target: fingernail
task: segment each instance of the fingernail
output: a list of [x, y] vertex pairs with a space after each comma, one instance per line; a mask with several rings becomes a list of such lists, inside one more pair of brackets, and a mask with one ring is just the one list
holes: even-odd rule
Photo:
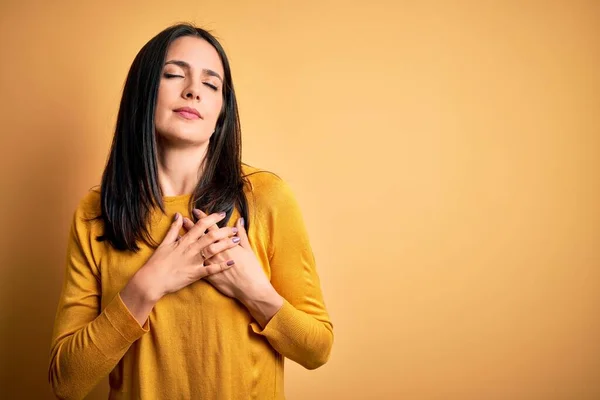
[[240, 223], [242, 227], [245, 225], [245, 222], [243, 217], [240, 218]]
[[200, 211], [197, 209], [193, 209], [193, 214], [197, 217], [201, 216], [200, 215]]
[[225, 217], [226, 216], [226, 212], [220, 212], [219, 215], [221, 217]]
[[238, 228], [234, 227], [233, 226], [232, 231], [234, 235], [238, 233]]
[[229, 260], [227, 263], [228, 266], [231, 266], [235, 264], [234, 260]]
[[176, 213], [174, 217], [174, 221], [177, 221], [179, 218], [179, 213]]
[[241, 239], [238, 237], [234, 237], [233, 236], [232, 241], [237, 244], [238, 243], [239, 243]]

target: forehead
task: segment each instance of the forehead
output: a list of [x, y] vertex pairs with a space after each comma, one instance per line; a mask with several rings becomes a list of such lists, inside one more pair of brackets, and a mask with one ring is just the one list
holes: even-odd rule
[[197, 37], [185, 36], [179, 38], [172, 42], [167, 52], [165, 61], [176, 60], [186, 61], [195, 70], [209, 69], [219, 73], [222, 77], [224, 73], [222, 63], [216, 49], [205, 40]]

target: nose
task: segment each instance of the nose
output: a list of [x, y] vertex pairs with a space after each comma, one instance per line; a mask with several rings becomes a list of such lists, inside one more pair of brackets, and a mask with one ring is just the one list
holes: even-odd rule
[[200, 101], [200, 90], [193, 84], [191, 84], [191, 85], [185, 88], [182, 94], [185, 99], [190, 100], [188, 99], [193, 99], [197, 101]]
[[200, 96], [198, 91], [195, 91], [191, 89], [187, 89], [189, 90], [184, 91], [184, 98], [187, 99], [193, 99], [199, 101], [200, 101]]

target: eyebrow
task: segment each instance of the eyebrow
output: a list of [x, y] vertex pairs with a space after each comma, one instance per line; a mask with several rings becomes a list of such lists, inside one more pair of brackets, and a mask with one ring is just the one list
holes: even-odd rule
[[[171, 60], [166, 62], [165, 61], [165, 65], [172, 64], [179, 66], [186, 69], [191, 69], [191, 65], [188, 63], [184, 61], [180, 60]], [[216, 77], [222, 81], [220, 82], [224, 82], [221, 76], [216, 72], [210, 69], [202, 69], [202, 73], [207, 75]]]

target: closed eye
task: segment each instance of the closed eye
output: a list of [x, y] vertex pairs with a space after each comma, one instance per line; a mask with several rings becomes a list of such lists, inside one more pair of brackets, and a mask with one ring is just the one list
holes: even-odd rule
[[[168, 79], [175, 78], [184, 78], [184, 76], [174, 74], [166, 73], [165, 72], [164, 77]], [[204, 82], [205, 85], [209, 87], [214, 91], [218, 91], [218, 87], [208, 82]]]

